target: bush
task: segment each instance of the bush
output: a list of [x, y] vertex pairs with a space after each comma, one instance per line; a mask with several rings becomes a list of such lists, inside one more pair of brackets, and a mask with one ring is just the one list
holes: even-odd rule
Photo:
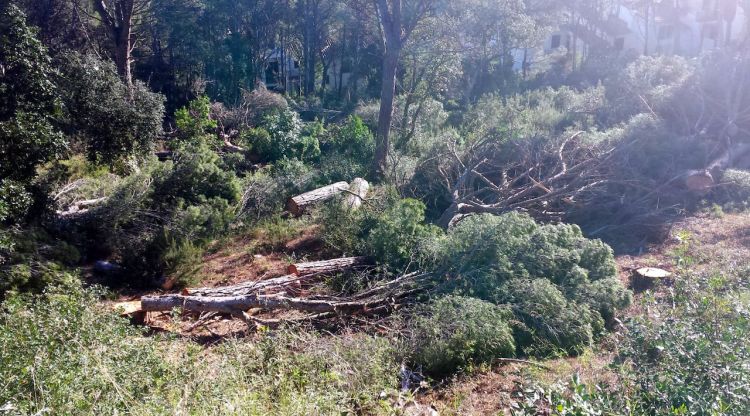
[[411, 318], [408, 327], [409, 334], [406, 341], [414, 350], [411, 357], [415, 364], [420, 365], [426, 373], [436, 377], [445, 376], [472, 365], [488, 364], [499, 357], [511, 357], [515, 355], [515, 343], [510, 325], [513, 315], [510, 310], [478, 299], [453, 296], [447, 296], [419, 309], [416, 316]]
[[9, 403], [22, 414], [34, 414], [45, 410], [58, 414], [112, 414], [134, 402], [143, 401], [165, 382], [166, 366], [156, 353], [153, 342], [134, 342], [125, 337], [138, 335], [138, 331], [116, 316], [92, 306], [96, 299], [96, 293], [82, 290], [80, 286], [70, 285], [59, 288], [50, 288], [42, 297], [35, 299], [13, 295], [4, 302], [0, 311], [0, 402]]
[[611, 322], [616, 312], [630, 304], [631, 294], [616, 277], [616, 268], [612, 250], [601, 241], [585, 239], [579, 227], [565, 224], [539, 225], [526, 214], [509, 213], [500, 216], [476, 215], [463, 220], [442, 237], [435, 238], [421, 245], [420, 260], [425, 268], [448, 278], [439, 282], [439, 291], [475, 297], [501, 305], [509, 305], [518, 320], [525, 325], [516, 328], [516, 342], [525, 353], [543, 355], [560, 353], [575, 354], [592, 345], [593, 340], [603, 331], [605, 322]]
[[248, 139], [251, 143], [253, 151], [264, 161], [271, 162], [284, 158], [294, 158], [302, 160], [310, 160], [320, 155], [317, 138], [303, 134], [303, 124], [296, 112], [288, 109], [278, 109], [264, 116], [258, 128], [250, 131]]
[[82, 256], [75, 247], [48, 234], [44, 230], [36, 228], [18, 229], [14, 228], [0, 235], [0, 280], [0, 299], [7, 291], [26, 292], [40, 292], [50, 285], [74, 279], [68, 268], [78, 264]]
[[592, 346], [594, 338], [602, 333], [605, 324], [599, 314], [588, 307], [566, 299], [557, 286], [545, 279], [517, 279], [505, 283], [497, 292], [497, 303], [509, 305], [516, 316], [524, 325], [516, 329], [516, 341], [524, 354], [544, 356], [560, 353], [569, 354], [577, 354]]
[[156, 139], [161, 133], [164, 114], [164, 97], [159, 94], [151, 92], [145, 84], [136, 80], [131, 91], [120, 78], [113, 63], [101, 60], [93, 55], [84, 55], [70, 53], [63, 56], [60, 64], [61, 74], [57, 82], [62, 94], [66, 119], [65, 128], [69, 134], [80, 139], [83, 143], [91, 160], [114, 166], [119, 160], [134, 157], [142, 158], [152, 152]]
[[165, 277], [172, 280], [175, 286], [180, 288], [194, 285], [200, 281], [200, 276], [198, 272], [201, 268], [204, 250], [189, 240], [179, 240], [167, 237], [167, 244], [165, 249], [161, 250], [161, 255], [159, 261]]
[[321, 169], [319, 182], [328, 184], [339, 181], [350, 181], [357, 177], [367, 177], [375, 151], [375, 140], [370, 130], [358, 116], [350, 116], [344, 123], [332, 126], [321, 144], [324, 154], [320, 162]]
[[372, 229], [367, 240], [374, 258], [386, 265], [399, 269], [406, 267], [413, 261], [418, 259], [414, 257], [418, 252], [417, 248], [423, 241], [431, 239], [440, 234], [440, 230], [436, 227], [424, 224], [424, 217], [425, 205], [419, 201], [411, 199], [405, 199], [400, 201], [394, 206], [384, 212], [378, 219], [377, 224]]

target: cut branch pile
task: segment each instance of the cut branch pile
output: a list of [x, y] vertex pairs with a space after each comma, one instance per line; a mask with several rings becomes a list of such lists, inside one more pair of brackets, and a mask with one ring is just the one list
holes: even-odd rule
[[438, 167], [438, 171], [451, 195], [451, 203], [437, 223], [446, 229], [468, 215], [480, 213], [500, 214], [515, 210], [528, 212], [536, 217], [551, 220], [560, 219], [570, 205], [574, 205], [578, 196], [605, 184], [601, 171], [609, 162], [616, 149], [600, 149], [576, 145], [584, 132], [579, 132], [561, 141], [555, 149], [544, 143], [525, 141], [516, 143], [511, 150], [491, 138], [481, 140], [459, 153], [455, 147], [449, 147], [443, 156], [443, 161]]

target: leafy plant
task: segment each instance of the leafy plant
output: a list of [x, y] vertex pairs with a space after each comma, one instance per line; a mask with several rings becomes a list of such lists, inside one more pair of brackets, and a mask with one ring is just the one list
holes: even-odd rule
[[409, 317], [407, 344], [413, 351], [411, 358], [415, 364], [421, 366], [426, 373], [437, 377], [452, 374], [461, 369], [471, 365], [480, 365], [490, 363], [497, 358], [514, 356], [516, 348], [511, 328], [512, 312], [507, 308], [473, 298], [454, 296], [447, 296], [417, 310], [415, 317]]

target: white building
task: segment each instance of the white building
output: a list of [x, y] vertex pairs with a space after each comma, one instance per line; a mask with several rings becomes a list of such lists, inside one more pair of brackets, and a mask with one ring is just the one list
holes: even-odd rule
[[[610, 9], [570, 12], [565, 16], [565, 20], [546, 40], [544, 44], [533, 54], [535, 62], [556, 52], [563, 51], [569, 56], [575, 56], [578, 62], [594, 50], [606, 50], [642, 54], [675, 54], [687, 56], [696, 56], [705, 51], [742, 42], [747, 35], [747, 21], [745, 11], [738, 0], [624, 0]], [[520, 62], [516, 68], [522, 68]]]

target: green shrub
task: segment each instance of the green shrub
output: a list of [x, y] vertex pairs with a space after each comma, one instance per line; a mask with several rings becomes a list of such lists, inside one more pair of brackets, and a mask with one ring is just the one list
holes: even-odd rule
[[[178, 130], [178, 138], [182, 141], [204, 141], [211, 142], [218, 139], [212, 130], [217, 128], [217, 122], [211, 119], [211, 102], [207, 96], [203, 96], [191, 101], [188, 106], [178, 109], [175, 113], [175, 123]], [[214, 142], [210, 144], [217, 146], [221, 144], [220, 143]]]
[[426, 373], [436, 377], [445, 376], [471, 365], [479, 365], [491, 363], [494, 359], [502, 357], [511, 357], [515, 355], [515, 344], [510, 324], [514, 314], [507, 308], [477, 299], [454, 296], [449, 296], [440, 299], [424, 307], [418, 309], [417, 316], [409, 318], [407, 343], [414, 349], [412, 357], [414, 363], [421, 366]]
[[18, 182], [10, 180], [0, 180], [0, 223], [7, 221], [16, 222], [23, 220], [28, 212], [33, 202], [33, 196], [28, 191], [25, 186]]
[[584, 349], [592, 346], [594, 338], [604, 330], [604, 323], [600, 315], [586, 306], [567, 299], [556, 285], [545, 279], [516, 279], [505, 283], [497, 291], [497, 303], [509, 305], [516, 316], [525, 325], [516, 329], [516, 340], [519, 347], [527, 354], [544, 356], [558, 353], [571, 354], [581, 353]]
[[75, 279], [66, 267], [72, 267], [77, 265], [81, 257], [76, 247], [47, 234], [44, 230], [37, 228], [15, 228], [3, 233], [4, 244], [0, 245], [0, 299], [7, 291], [28, 292], [40, 292], [49, 285]]
[[411, 199], [405, 199], [400, 201], [386, 211], [378, 218], [377, 223], [370, 232], [367, 241], [373, 256], [377, 261], [396, 269], [404, 268], [412, 262], [417, 262], [418, 247], [423, 241], [432, 239], [441, 234], [440, 230], [436, 227], [424, 224], [424, 217], [425, 205], [419, 201]]
[[303, 124], [296, 112], [288, 109], [277, 109], [263, 117], [262, 121], [258, 127], [246, 133], [246, 140], [250, 142], [253, 150], [262, 160], [272, 162], [284, 158], [295, 158], [301, 160], [315, 160], [320, 154], [319, 145], [315, 130], [303, 131]]
[[164, 97], [159, 94], [151, 92], [147, 86], [138, 80], [131, 88], [120, 79], [113, 63], [109, 61], [104, 61], [93, 55], [82, 55], [75, 53], [68, 53], [60, 59], [61, 74], [57, 82], [63, 98], [66, 130], [83, 143], [91, 160], [114, 166], [118, 161], [132, 157], [144, 158], [152, 152], [156, 140], [161, 133], [164, 114]]
[[96, 299], [95, 294], [73, 284], [58, 288], [49, 288], [42, 297], [35, 299], [13, 295], [4, 302], [0, 311], [0, 402], [9, 403], [22, 414], [32, 414], [45, 411], [57, 414], [113, 414], [119, 409], [124, 409], [132, 403], [144, 400], [165, 381], [165, 364], [155, 352], [154, 343], [133, 341], [125, 337], [138, 335], [138, 331], [116, 316], [92, 305]]
[[350, 181], [357, 177], [365, 177], [369, 172], [375, 149], [375, 141], [372, 133], [360, 118], [356, 116], [350, 116], [345, 123], [332, 126], [321, 145], [325, 152], [320, 164], [321, 168], [319, 183], [332, 183], [338, 181]]
[[199, 271], [201, 268], [204, 250], [190, 241], [167, 238], [167, 247], [161, 251], [160, 262], [165, 278], [171, 279], [177, 288], [192, 286], [200, 282], [200, 278]]

